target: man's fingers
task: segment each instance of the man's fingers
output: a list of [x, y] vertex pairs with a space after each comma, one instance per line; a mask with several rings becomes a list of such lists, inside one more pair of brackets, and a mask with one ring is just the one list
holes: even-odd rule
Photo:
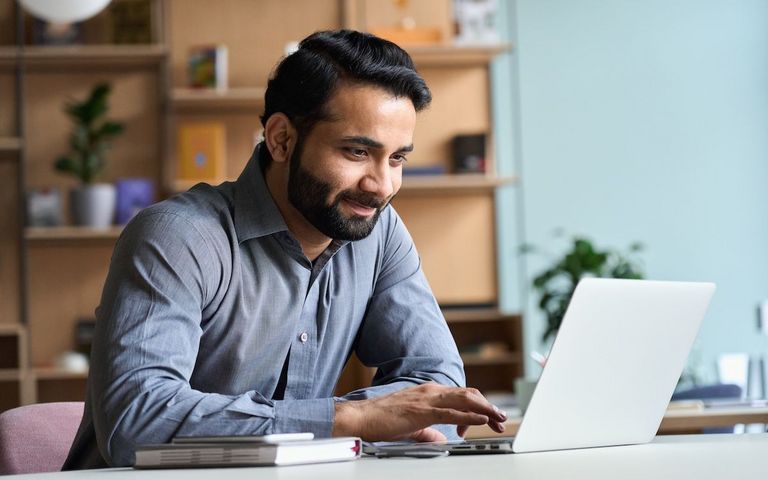
[[412, 434], [410, 438], [418, 442], [444, 442], [448, 439], [439, 431], [433, 428], [428, 427], [423, 429], [418, 430]]
[[463, 425], [459, 425], [461, 426], [457, 426], [457, 432], [458, 436], [463, 437], [465, 436], [468, 430], [469, 426]]
[[482, 425], [489, 422], [489, 418], [485, 415], [467, 411], [463, 411], [447, 408], [433, 408], [431, 414], [433, 418], [432, 424], [444, 424], [467, 425]]
[[488, 402], [477, 390], [468, 388], [456, 388], [443, 392], [436, 400], [436, 406], [458, 410], [463, 410], [482, 414], [495, 421], [502, 422], [506, 420], [506, 414], [493, 405]]
[[504, 432], [506, 428], [504, 422], [497, 422], [492, 420], [488, 422], [490, 427], [496, 432], [498, 433], [502, 433]]

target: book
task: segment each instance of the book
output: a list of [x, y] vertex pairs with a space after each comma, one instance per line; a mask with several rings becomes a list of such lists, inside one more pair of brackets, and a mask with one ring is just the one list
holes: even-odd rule
[[139, 446], [136, 451], [136, 459], [134, 467], [138, 469], [153, 468], [222, 467], [279, 465], [292, 465], [356, 460], [361, 454], [361, 439], [356, 437], [345, 437], [310, 440], [290, 440], [263, 442], [256, 437], [243, 437], [242, 442], [232, 437], [224, 437], [219, 440], [210, 437], [201, 439], [200, 443], [189, 441]]
[[142, 209], [154, 203], [154, 184], [151, 179], [145, 178], [121, 178], [116, 181], [117, 198], [116, 205], [116, 223], [119, 225], [125, 225]]
[[195, 88], [205, 88], [226, 89], [228, 86], [228, 51], [226, 46], [220, 45], [213, 46], [202, 46], [192, 47], [189, 51], [188, 70], [189, 80], [189, 86]]
[[199, 182], [217, 183], [223, 180], [225, 169], [225, 153], [226, 149], [225, 128], [223, 122], [188, 122], [179, 124], [178, 131], [178, 143], [177, 180]]

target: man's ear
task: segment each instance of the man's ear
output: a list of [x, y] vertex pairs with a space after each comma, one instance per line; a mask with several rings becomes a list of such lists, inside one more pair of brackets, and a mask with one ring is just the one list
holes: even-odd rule
[[265, 126], [264, 136], [266, 145], [272, 157], [275, 162], [287, 162], [290, 158], [293, 149], [296, 143], [297, 133], [290, 120], [285, 114], [279, 112], [271, 115], [268, 119]]

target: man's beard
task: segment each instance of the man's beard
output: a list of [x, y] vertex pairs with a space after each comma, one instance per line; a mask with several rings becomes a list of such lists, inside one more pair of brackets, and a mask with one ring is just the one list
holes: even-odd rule
[[[337, 194], [330, 205], [325, 203], [333, 190], [332, 185], [316, 177], [302, 167], [300, 161], [303, 148], [302, 142], [299, 142], [290, 160], [288, 187], [288, 198], [292, 205], [319, 231], [331, 239], [355, 241], [365, 238], [373, 231], [382, 210], [388, 205], [391, 198], [382, 200], [371, 194], [347, 189]], [[344, 200], [350, 200], [361, 205], [376, 209], [375, 213], [369, 217], [355, 215], [349, 218], [344, 217], [339, 204]]]

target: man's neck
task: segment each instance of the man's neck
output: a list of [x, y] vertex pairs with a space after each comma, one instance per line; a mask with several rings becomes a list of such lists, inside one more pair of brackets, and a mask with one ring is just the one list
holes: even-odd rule
[[303, 216], [292, 204], [288, 198], [287, 187], [287, 172], [285, 168], [279, 168], [275, 165], [269, 165], [264, 172], [265, 183], [289, 230], [299, 242], [305, 255], [312, 262], [325, 251], [333, 240], [320, 232], [311, 224]]

